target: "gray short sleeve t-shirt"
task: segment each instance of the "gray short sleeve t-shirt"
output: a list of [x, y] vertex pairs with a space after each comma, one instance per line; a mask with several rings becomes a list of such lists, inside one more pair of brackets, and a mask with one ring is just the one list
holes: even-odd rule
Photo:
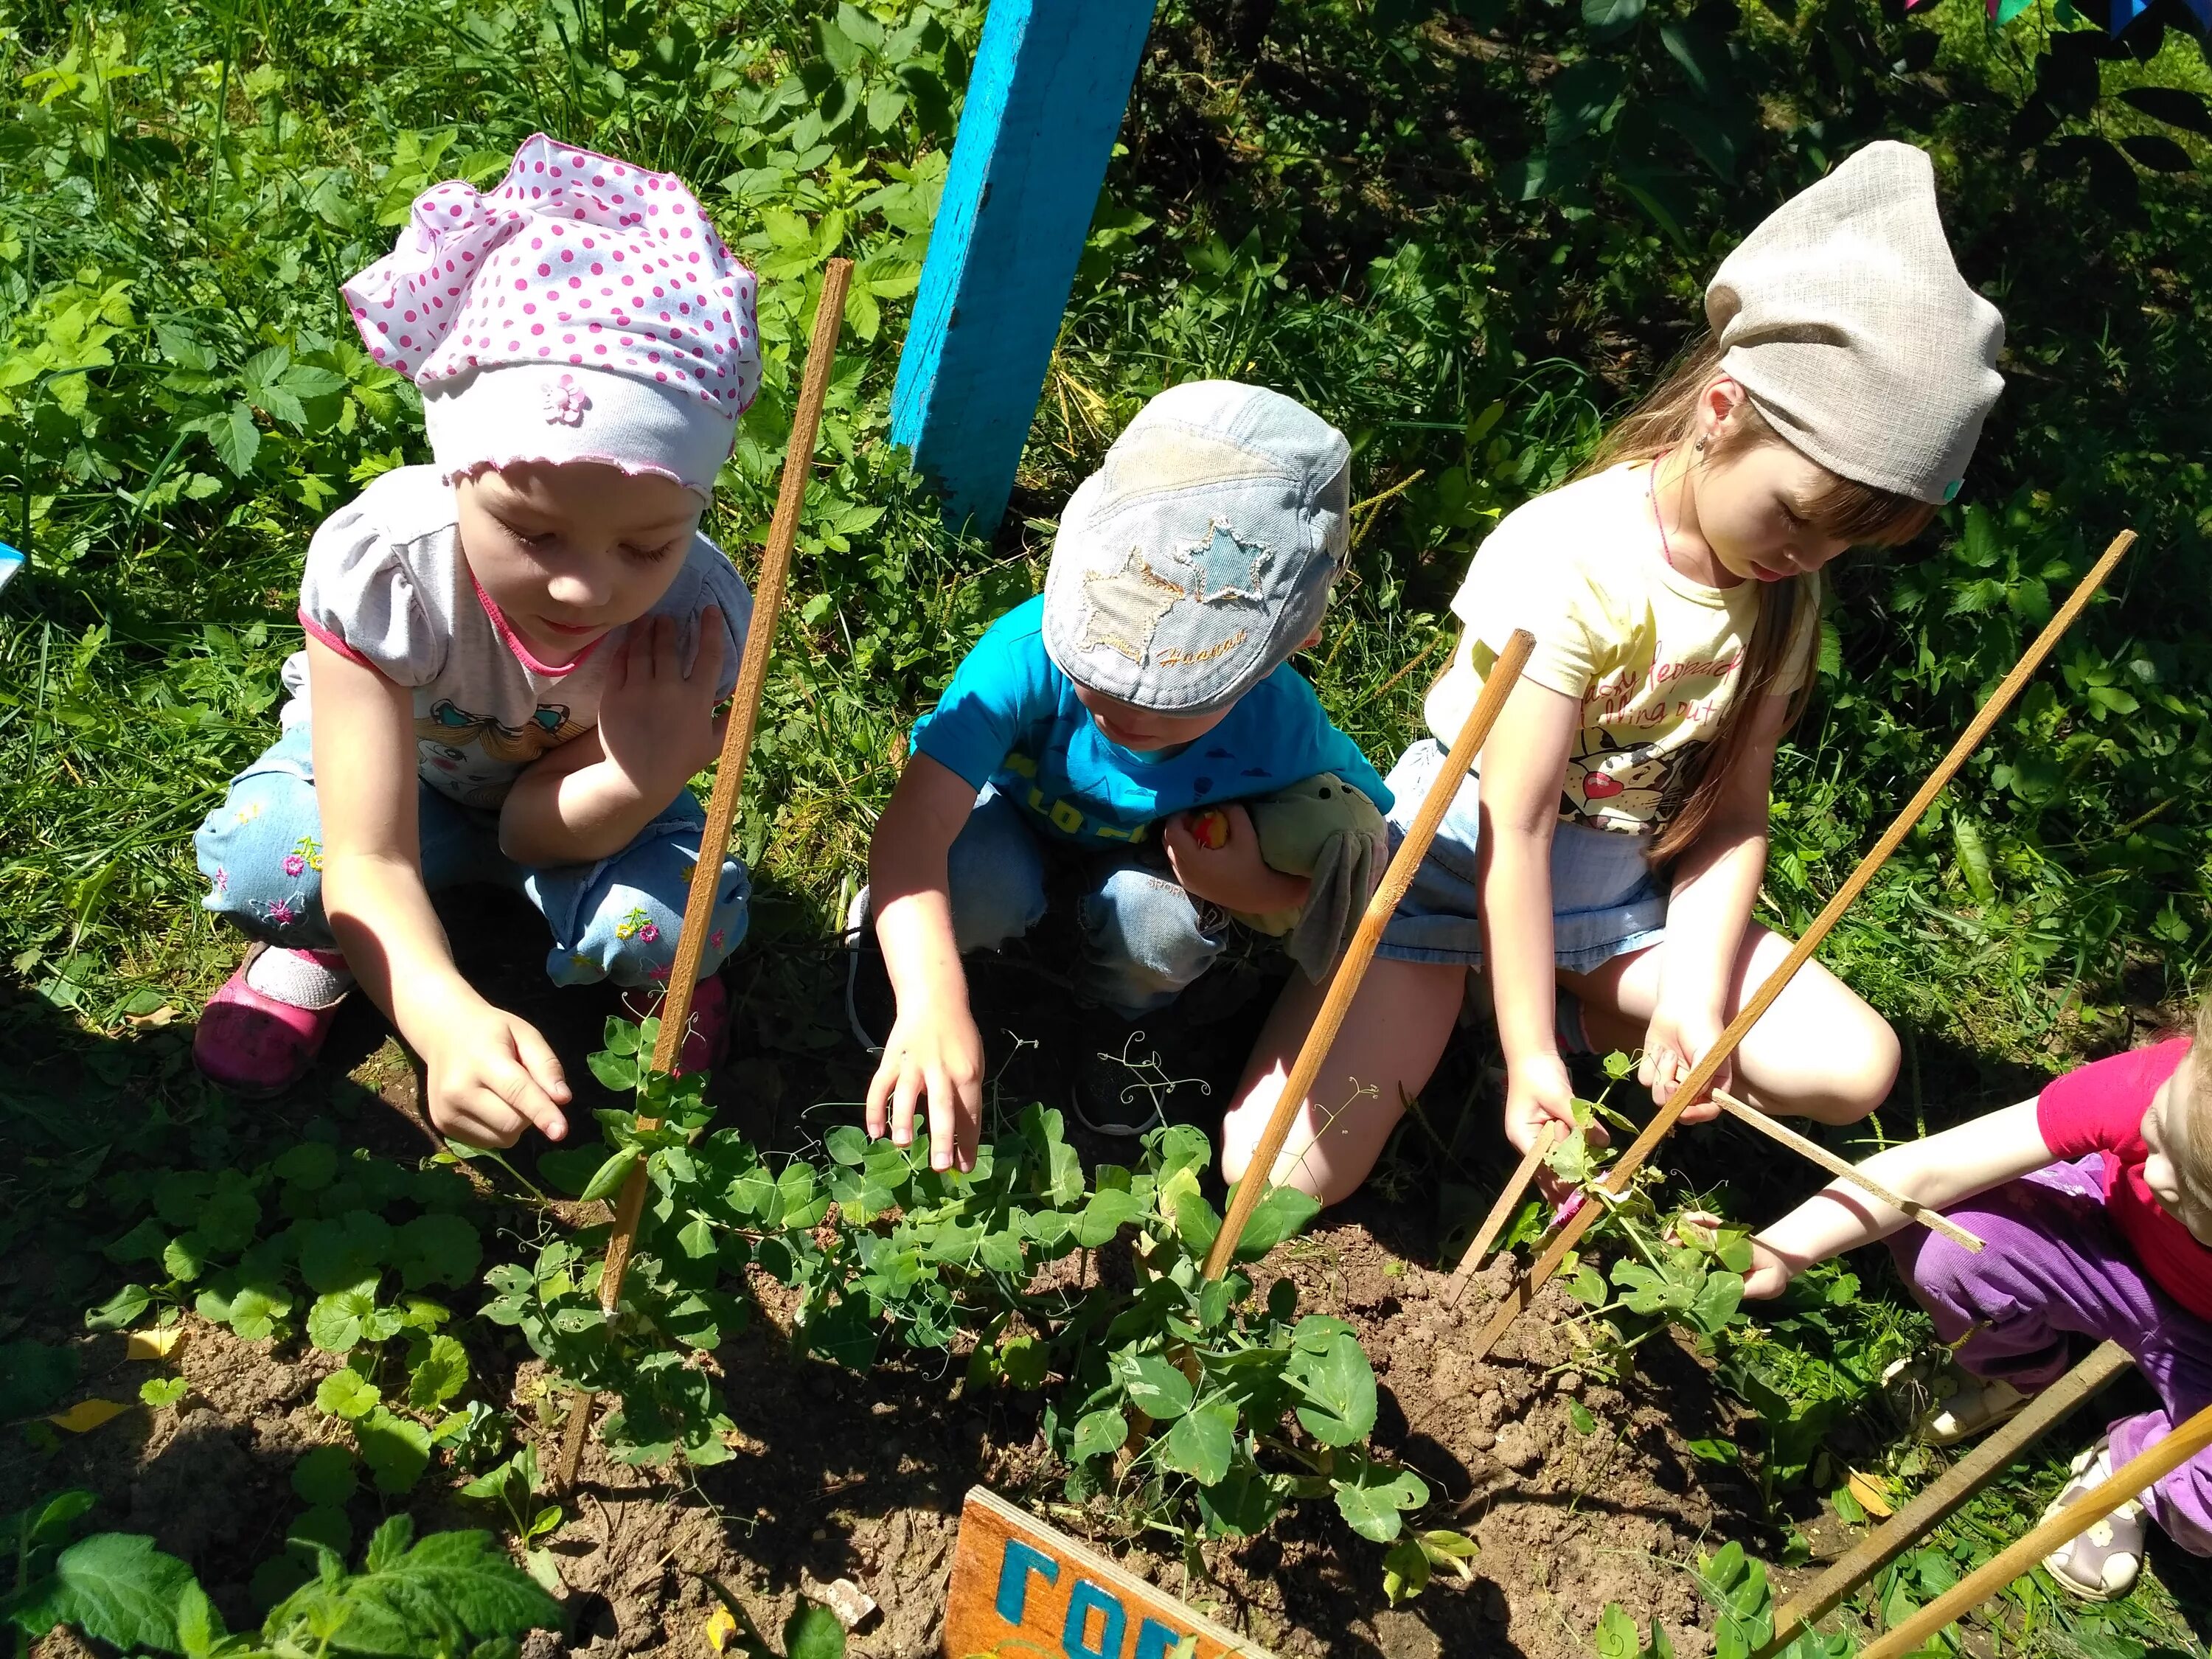
[[[522, 770], [544, 754], [595, 728], [599, 702], [627, 629], [615, 629], [566, 665], [548, 665], [532, 657], [474, 580], [460, 546], [455, 492], [431, 466], [414, 466], [387, 471], [318, 528], [302, 574], [299, 611], [302, 626], [329, 647], [413, 690], [420, 776], [465, 806], [495, 810]], [[703, 535], [695, 537], [675, 581], [648, 615], [678, 618], [681, 655], [687, 665], [696, 653], [700, 617], [710, 605], [721, 607], [726, 635], [718, 696], [733, 688], [752, 610], [750, 593], [729, 560]], [[290, 698], [282, 715], [287, 727], [311, 718], [305, 651], [287, 660], [282, 676]]]

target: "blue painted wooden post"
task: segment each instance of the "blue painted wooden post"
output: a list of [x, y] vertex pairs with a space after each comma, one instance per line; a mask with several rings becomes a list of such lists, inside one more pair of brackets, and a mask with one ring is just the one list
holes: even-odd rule
[[947, 519], [988, 535], [1000, 521], [1042, 390], [1053, 346], [1153, 11], [1154, 0], [992, 0], [972, 75], [894, 392], [892, 440], [912, 447], [918, 468], [943, 497]]

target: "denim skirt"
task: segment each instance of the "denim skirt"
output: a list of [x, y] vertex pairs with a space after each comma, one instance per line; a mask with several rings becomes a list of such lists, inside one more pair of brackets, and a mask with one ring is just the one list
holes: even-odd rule
[[[1613, 957], [1644, 948], [1663, 939], [1668, 897], [1644, 859], [1648, 837], [1561, 821], [1555, 828], [1550, 857], [1555, 959], [1560, 969], [1587, 972]], [[1483, 961], [1477, 866], [1479, 777], [1471, 772], [1462, 782], [1425, 858], [1384, 933], [1378, 954], [1400, 961], [1480, 968]], [[1400, 843], [1449, 757], [1443, 745], [1430, 738], [1408, 748], [1386, 781], [1396, 800], [1388, 820], [1393, 850]]]

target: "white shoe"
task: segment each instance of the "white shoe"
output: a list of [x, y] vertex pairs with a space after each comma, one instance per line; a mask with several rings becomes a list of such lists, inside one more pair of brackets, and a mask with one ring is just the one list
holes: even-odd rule
[[[2044, 1559], [2043, 1565], [2062, 1589], [2079, 1599], [2094, 1602], [2109, 1601], [2126, 1595], [2134, 1586], [2141, 1571], [2148, 1528], [2148, 1514], [2141, 1503], [2132, 1499]], [[2073, 1477], [2043, 1513], [2046, 1521], [2111, 1477], [2113, 1468], [2108, 1437], [2076, 1457], [2072, 1465]]]

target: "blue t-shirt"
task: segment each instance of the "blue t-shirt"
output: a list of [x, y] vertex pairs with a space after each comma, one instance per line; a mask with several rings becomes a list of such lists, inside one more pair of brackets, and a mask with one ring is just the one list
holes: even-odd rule
[[963, 661], [935, 710], [916, 724], [911, 745], [980, 790], [987, 781], [1060, 839], [1094, 846], [1143, 842], [1156, 822], [1193, 807], [1267, 794], [1308, 776], [1334, 773], [1388, 812], [1393, 796], [1358, 747], [1330, 722], [1307, 680], [1285, 664], [1240, 699], [1218, 726], [1181, 749], [1145, 755], [1108, 741], [1077, 697], [1073, 682], [1049, 659], [1041, 635], [1042, 595], [999, 618]]

